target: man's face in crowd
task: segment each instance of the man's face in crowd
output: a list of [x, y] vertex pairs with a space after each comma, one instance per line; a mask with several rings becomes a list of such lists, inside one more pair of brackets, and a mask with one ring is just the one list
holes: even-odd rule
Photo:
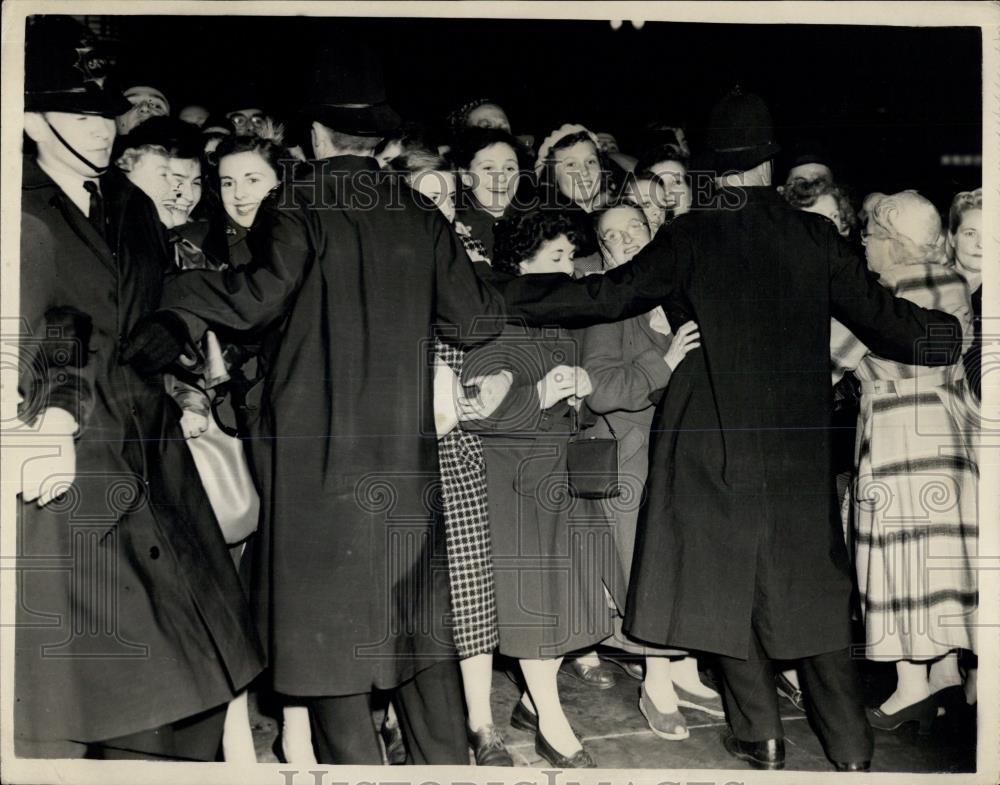
[[655, 235], [666, 219], [666, 213], [668, 198], [665, 188], [661, 182], [650, 179], [633, 180], [629, 186], [628, 194], [631, 200], [639, 205], [646, 219], [651, 235]]
[[[96, 115], [46, 111], [43, 115], [69, 146], [101, 170], [108, 166], [115, 134], [115, 120]], [[77, 158], [46, 128], [40, 139], [36, 139], [39, 150], [39, 157], [43, 163], [65, 169], [84, 177], [93, 177], [98, 173]]]
[[466, 119], [466, 126], [471, 127], [494, 128], [510, 132], [511, 128], [509, 120], [502, 108], [495, 104], [490, 103], [486, 103], [472, 110], [468, 115]]
[[190, 105], [183, 108], [178, 116], [181, 121], [190, 123], [199, 127], [203, 126], [209, 116], [209, 112], [205, 107], [198, 105]]
[[810, 181], [821, 179], [825, 179], [832, 182], [833, 178], [831, 169], [826, 165], [819, 163], [807, 163], [793, 167], [789, 172], [785, 182], [789, 182], [796, 178], [801, 178]]
[[153, 87], [145, 86], [136, 86], [127, 89], [124, 94], [126, 98], [133, 106], [130, 110], [116, 118], [116, 122], [119, 135], [126, 135], [145, 120], [155, 116], [168, 116], [170, 109], [169, 104], [162, 92]]
[[253, 133], [255, 129], [260, 127], [265, 122], [265, 114], [260, 108], [244, 108], [231, 111], [226, 114], [227, 119], [231, 122], [238, 135], [248, 135]]

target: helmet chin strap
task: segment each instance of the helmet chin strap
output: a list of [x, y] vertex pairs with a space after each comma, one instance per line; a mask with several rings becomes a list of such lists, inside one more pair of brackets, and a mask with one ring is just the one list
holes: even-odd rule
[[45, 114], [41, 115], [57, 140], [74, 156], [97, 174], [102, 174], [110, 167], [106, 166], [101, 167], [96, 165], [82, 155], [68, 143], [66, 139], [62, 136], [50, 122], [47, 116]]

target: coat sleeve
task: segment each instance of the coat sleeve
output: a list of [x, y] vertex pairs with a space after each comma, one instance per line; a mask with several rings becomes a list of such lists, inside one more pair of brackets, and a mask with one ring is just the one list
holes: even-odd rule
[[321, 234], [310, 212], [299, 205], [293, 208], [261, 208], [275, 211], [269, 218], [273, 230], [252, 236], [253, 263], [239, 269], [183, 271], [171, 274], [165, 282], [161, 308], [177, 312], [188, 326], [193, 340], [199, 341], [209, 324], [242, 331], [262, 329], [282, 316], [302, 281], [307, 267], [314, 259]]
[[455, 336], [454, 340], [465, 346], [472, 346], [489, 341], [501, 332], [503, 327], [504, 303], [498, 291], [478, 275], [458, 235], [441, 215], [435, 215], [432, 226], [435, 234], [434, 253], [436, 284], [436, 316], [439, 321], [454, 328], [441, 331], [442, 336]]
[[836, 385], [843, 377], [846, 372], [855, 370], [869, 353], [868, 347], [840, 322], [834, 318], [831, 322], [831, 370], [832, 384]]
[[561, 274], [542, 274], [519, 276], [503, 283], [501, 289], [509, 316], [523, 318], [527, 323], [536, 326], [555, 324], [568, 328], [578, 328], [640, 315], [663, 303], [678, 287], [693, 258], [693, 246], [689, 235], [679, 221], [660, 230], [652, 241], [632, 260], [603, 274], [571, 279]]
[[651, 343], [634, 356], [625, 358], [624, 341], [627, 322], [615, 323], [594, 325], [586, 330], [583, 343], [583, 364], [590, 378], [594, 390], [586, 399], [587, 406], [596, 414], [605, 414], [616, 411], [642, 411], [651, 405], [650, 395], [667, 385], [671, 372], [660, 350]]
[[18, 376], [18, 386], [21, 399], [20, 413], [35, 416], [51, 406], [65, 410], [76, 420], [80, 433], [84, 430], [94, 405], [94, 364], [90, 361], [91, 315], [59, 303], [59, 278], [53, 237], [44, 222], [25, 213], [22, 217], [20, 307], [21, 329]]
[[904, 299], [895, 297], [869, 272], [865, 263], [836, 232], [833, 227], [825, 228], [830, 272], [830, 298], [832, 315], [836, 318], [874, 353], [900, 363], [931, 366], [950, 365], [958, 360], [962, 346], [962, 330], [958, 319], [939, 311], [924, 309]]

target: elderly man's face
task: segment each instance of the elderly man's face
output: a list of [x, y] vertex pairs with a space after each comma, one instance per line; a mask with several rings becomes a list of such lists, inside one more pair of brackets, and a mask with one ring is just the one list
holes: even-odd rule
[[832, 172], [830, 168], [824, 164], [820, 163], [807, 163], [793, 167], [789, 172], [785, 182], [790, 182], [796, 178], [800, 178], [810, 181], [824, 179], [832, 182], [833, 178]]
[[116, 118], [116, 123], [118, 134], [123, 135], [127, 134], [140, 124], [151, 117], [169, 115], [170, 109], [169, 103], [163, 93], [154, 87], [144, 86], [134, 86], [124, 91], [124, 96], [133, 105], [130, 110]]

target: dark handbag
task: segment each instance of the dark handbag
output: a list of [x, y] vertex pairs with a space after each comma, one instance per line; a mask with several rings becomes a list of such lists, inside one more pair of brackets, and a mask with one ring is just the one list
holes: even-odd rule
[[619, 479], [619, 446], [615, 432], [606, 418], [602, 416], [613, 438], [575, 436], [567, 445], [567, 467], [569, 490], [572, 495], [579, 498], [592, 499], [614, 498], [620, 496], [622, 491]]

